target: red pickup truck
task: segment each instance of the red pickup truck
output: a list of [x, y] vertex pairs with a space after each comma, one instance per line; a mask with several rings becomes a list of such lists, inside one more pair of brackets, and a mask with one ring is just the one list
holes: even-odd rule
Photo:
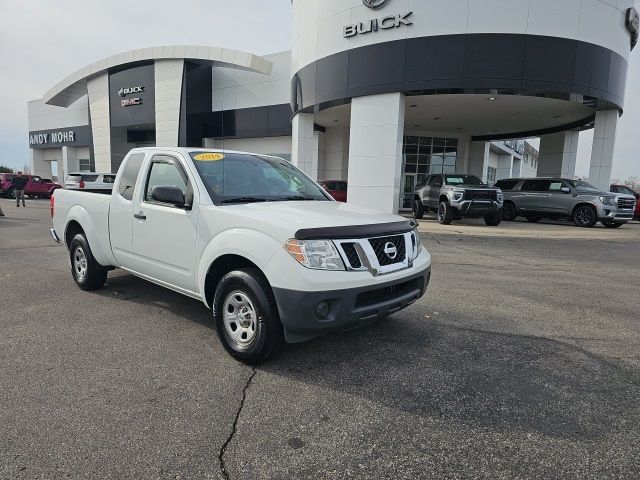
[[[33, 175], [24, 175], [28, 178], [28, 182], [25, 187], [25, 195], [32, 198], [37, 197], [43, 197], [50, 198], [53, 192], [57, 189], [63, 187], [59, 184], [54, 182], [50, 179], [45, 179], [39, 176]], [[14, 174], [8, 173], [2, 173], [0, 176], [0, 195], [8, 197], [13, 197], [13, 190], [11, 184]]]
[[640, 193], [633, 190], [627, 186], [623, 185], [610, 185], [610, 191], [614, 193], [619, 193], [632, 195], [636, 197], [636, 205], [634, 217], [635, 219], [640, 220]]

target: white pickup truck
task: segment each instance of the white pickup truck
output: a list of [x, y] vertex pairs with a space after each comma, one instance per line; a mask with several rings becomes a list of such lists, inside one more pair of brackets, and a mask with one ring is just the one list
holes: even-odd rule
[[228, 352], [241, 361], [255, 364], [275, 354], [284, 341], [298, 343], [330, 331], [339, 331], [362, 325], [401, 310], [424, 295], [430, 280], [431, 260], [412, 221], [334, 201], [317, 183], [284, 159], [256, 154], [188, 148], [141, 148], [130, 151], [119, 170], [111, 194], [59, 189], [51, 199], [52, 237], [69, 249], [72, 275], [78, 286], [86, 291], [103, 287], [109, 270], [117, 268], [199, 300], [211, 308], [219, 336]]

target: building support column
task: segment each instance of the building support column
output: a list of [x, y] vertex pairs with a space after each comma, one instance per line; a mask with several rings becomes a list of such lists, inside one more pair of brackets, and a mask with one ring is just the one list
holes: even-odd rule
[[314, 131], [313, 138], [313, 145], [312, 166], [311, 170], [312, 172], [311, 177], [315, 180], [319, 180], [319, 172], [324, 169], [325, 165], [325, 133], [320, 131]]
[[537, 175], [542, 176], [552, 176], [573, 179], [575, 176], [579, 135], [579, 131], [568, 131], [551, 134], [541, 136]]
[[399, 209], [401, 185], [402, 161], [405, 109], [405, 95], [398, 93], [392, 93], [354, 98], [351, 105], [351, 121], [348, 174], [348, 203], [387, 213], [397, 213]]
[[[40, 176], [47, 178], [53, 175], [52, 174], [50, 162], [44, 161], [44, 150], [31, 148], [30, 151], [31, 155], [29, 168], [32, 174]], [[16, 170], [17, 171], [22, 170], [22, 166]]]
[[489, 142], [481, 141], [472, 141], [469, 149], [468, 172], [470, 175], [474, 175], [486, 182], [487, 180], [487, 170], [489, 154], [490, 144]]
[[500, 154], [498, 157], [498, 163], [496, 175], [496, 180], [511, 178], [513, 174], [513, 164], [514, 156], [511, 154]]
[[317, 147], [317, 143], [314, 137], [314, 115], [307, 113], [299, 113], [293, 117], [292, 124], [292, 163], [312, 178], [317, 178], [318, 156], [317, 152], [314, 152], [314, 147]]
[[93, 140], [93, 145], [95, 164], [95, 170], [99, 172], [111, 172], [112, 167], [111, 156], [110, 108], [109, 104], [108, 73], [105, 72], [92, 78], [87, 81], [87, 86], [90, 116]]
[[589, 176], [589, 182], [604, 191], [609, 191], [612, 172], [612, 167], [615, 149], [616, 133], [619, 114], [618, 110], [609, 110], [605, 111], [598, 111], [596, 115]]
[[319, 166], [319, 179], [324, 180], [347, 180], [348, 176], [349, 135], [349, 128], [337, 127], [328, 127], [325, 134], [324, 155], [325, 162]]
[[63, 182], [68, 173], [79, 171], [79, 164], [77, 156], [77, 147], [62, 146], [62, 161], [58, 163], [58, 176]]
[[154, 65], [155, 87], [156, 146], [161, 147], [177, 147], [179, 141], [181, 100], [182, 96], [184, 64], [184, 60], [156, 60]]

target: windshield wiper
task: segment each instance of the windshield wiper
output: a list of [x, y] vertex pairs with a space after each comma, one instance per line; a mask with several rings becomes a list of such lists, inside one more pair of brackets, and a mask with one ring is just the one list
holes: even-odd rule
[[293, 196], [288, 196], [280, 198], [283, 200], [292, 201], [310, 201], [317, 200], [314, 198], [309, 196], [303, 195], [291, 195]]
[[241, 196], [239, 197], [234, 197], [226, 199], [221, 201], [221, 203], [225, 204], [226, 203], [249, 203], [264, 202], [268, 202], [269, 200], [265, 198], [246, 196]]

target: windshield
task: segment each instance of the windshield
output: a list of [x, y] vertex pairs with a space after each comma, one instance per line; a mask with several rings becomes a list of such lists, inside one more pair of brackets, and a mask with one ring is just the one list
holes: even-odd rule
[[471, 175], [446, 175], [446, 185], [462, 185], [483, 186], [482, 181], [478, 177]]
[[567, 184], [568, 183], [573, 187], [579, 190], [592, 191], [596, 192], [600, 192], [600, 189], [585, 181], [581, 180], [567, 180]]
[[292, 200], [314, 200], [329, 201], [328, 197], [320, 187], [290, 163], [283, 159], [251, 154], [208, 152], [191, 152], [190, 156], [193, 160], [197, 170], [214, 202], [219, 203], [233, 203]]

